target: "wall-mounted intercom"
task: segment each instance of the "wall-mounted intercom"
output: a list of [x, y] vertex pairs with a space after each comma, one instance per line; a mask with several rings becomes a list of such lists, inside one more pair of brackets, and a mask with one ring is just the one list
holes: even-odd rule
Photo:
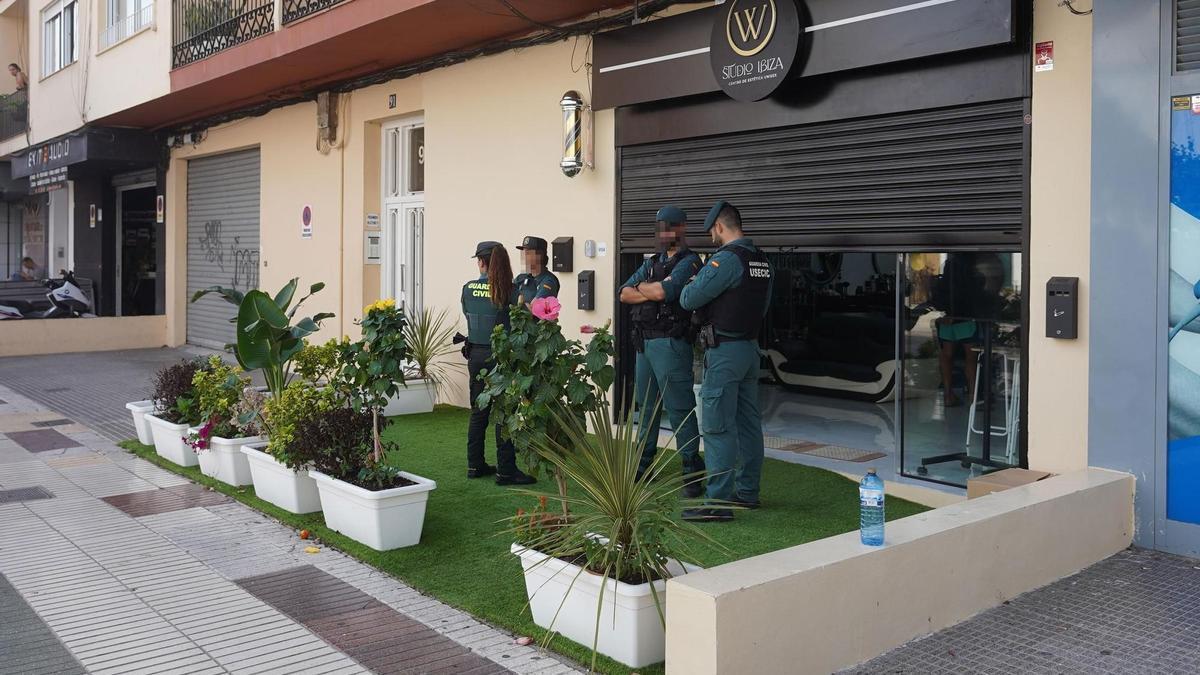
[[1051, 277], [1047, 283], [1046, 288], [1046, 336], [1051, 338], [1064, 339], [1077, 339], [1078, 309], [1078, 289], [1079, 281], [1078, 277]]

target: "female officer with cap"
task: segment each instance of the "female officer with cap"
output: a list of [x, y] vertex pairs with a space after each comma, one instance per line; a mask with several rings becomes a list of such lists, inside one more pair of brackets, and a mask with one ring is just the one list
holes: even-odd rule
[[548, 257], [548, 245], [545, 239], [526, 235], [521, 245], [515, 248], [524, 252], [524, 272], [513, 280], [514, 291], [513, 304], [530, 305], [534, 299], [544, 297], [557, 297], [560, 287], [558, 277], [547, 269]]
[[467, 435], [468, 478], [478, 478], [496, 474], [495, 482], [499, 485], [529, 485], [537, 481], [516, 468], [515, 449], [511, 442], [503, 439], [500, 425], [495, 426], [497, 449], [497, 467], [487, 465], [484, 452], [485, 436], [490, 416], [490, 407], [480, 408], [476, 402], [484, 387], [479, 377], [480, 372], [492, 365], [491, 334], [497, 325], [507, 326], [508, 314], [513, 294], [512, 273], [508, 255], [502, 244], [491, 240], [478, 243], [474, 256], [481, 276], [464, 284], [461, 297], [462, 308], [467, 320], [468, 338], [466, 349], [470, 382], [471, 412]]

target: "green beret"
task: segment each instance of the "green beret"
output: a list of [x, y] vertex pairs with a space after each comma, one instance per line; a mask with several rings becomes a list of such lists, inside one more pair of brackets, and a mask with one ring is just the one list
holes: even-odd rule
[[655, 221], [676, 224], [686, 223], [687, 219], [686, 214], [682, 209], [672, 205], [663, 206], [657, 213]]

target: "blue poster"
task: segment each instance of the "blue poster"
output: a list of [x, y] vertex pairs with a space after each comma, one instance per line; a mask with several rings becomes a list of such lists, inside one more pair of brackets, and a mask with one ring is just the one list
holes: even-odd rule
[[1200, 315], [1200, 95], [1193, 106], [1193, 96], [1172, 98], [1170, 205], [1169, 337], [1167, 481], [1167, 517], [1171, 520], [1200, 524], [1200, 504], [1195, 487], [1200, 479], [1200, 323], [1197, 319]]

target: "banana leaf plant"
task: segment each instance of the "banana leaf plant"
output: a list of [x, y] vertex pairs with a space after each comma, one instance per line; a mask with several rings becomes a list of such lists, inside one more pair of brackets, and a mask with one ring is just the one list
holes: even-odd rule
[[243, 293], [237, 289], [215, 286], [198, 291], [191, 298], [192, 303], [209, 294], [216, 294], [237, 307], [237, 314], [229, 320], [236, 325], [236, 342], [231, 345], [239, 365], [246, 371], [261, 370], [268, 389], [273, 396], [278, 396], [290, 380], [292, 359], [305, 347], [304, 338], [318, 331], [323, 320], [334, 317], [334, 313], [320, 313], [296, 320], [295, 315], [307, 299], [324, 288], [325, 284], [321, 282], [311, 285], [308, 293], [293, 304], [299, 280], [293, 277], [274, 297], [256, 288]]

